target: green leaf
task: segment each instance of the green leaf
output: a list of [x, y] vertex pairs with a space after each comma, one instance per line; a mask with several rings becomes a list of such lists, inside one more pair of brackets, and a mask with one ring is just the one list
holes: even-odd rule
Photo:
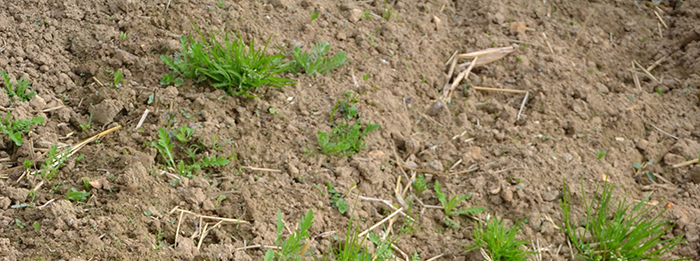
[[70, 188], [72, 192], [68, 192], [70, 193], [66, 194], [66, 199], [72, 201], [85, 201], [90, 195], [90, 193], [88, 192], [82, 191], [78, 191], [74, 188]]
[[437, 180], [434, 184], [434, 188], [436, 192], [436, 196], [437, 196], [439, 201], [443, 206], [444, 208], [447, 204], [447, 202], [445, 194], [442, 191], [438, 181]]
[[635, 163], [634, 162], [633, 167], [638, 170], [642, 168], [641, 164], [639, 163]]
[[335, 203], [335, 205], [338, 210], [341, 214], [345, 214], [347, 211], [349, 207], [347, 202], [342, 198], [339, 198]]

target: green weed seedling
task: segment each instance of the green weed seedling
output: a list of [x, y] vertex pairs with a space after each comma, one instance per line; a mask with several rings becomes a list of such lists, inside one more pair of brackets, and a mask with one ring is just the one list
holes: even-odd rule
[[10, 79], [7, 74], [3, 69], [0, 73], [5, 83], [5, 88], [4, 90], [11, 100], [16, 95], [20, 101], [28, 101], [32, 99], [38, 93], [34, 92], [27, 92], [31, 87], [28, 80], [24, 79], [24, 77], [20, 78], [17, 82], [17, 84], [11, 84]]
[[82, 191], [78, 191], [74, 188], [71, 188], [71, 192], [67, 193], [66, 195], [66, 199], [72, 201], [78, 201], [85, 202], [90, 195], [90, 193], [88, 192]]
[[117, 88], [119, 88], [122, 86], [123, 78], [123, 73], [121, 69], [114, 72], [113, 81], [112, 85]]
[[417, 178], [412, 182], [414, 190], [416, 195], [421, 195], [423, 191], [425, 191], [427, 188], [427, 181], [425, 178], [424, 174], [419, 174]]
[[326, 42], [318, 43], [312, 48], [311, 54], [297, 47], [295, 47], [293, 51], [294, 61], [290, 62], [291, 66], [298, 72], [303, 72], [310, 76], [316, 75], [317, 73], [324, 74], [341, 66], [346, 63], [346, 52], [341, 52], [337, 53], [331, 57], [326, 56], [330, 49], [330, 45]]
[[349, 208], [349, 206], [347, 202], [343, 197], [342, 193], [340, 193], [336, 191], [333, 184], [328, 183], [326, 186], [329, 194], [331, 197], [330, 202], [332, 206], [338, 210], [341, 214], [345, 214]]
[[[196, 144], [191, 144], [194, 131], [191, 127], [183, 126], [168, 133], [164, 128], [159, 128], [157, 140], [150, 143], [152, 147], [156, 148], [165, 161], [167, 167], [181, 176], [191, 178], [202, 169], [220, 167], [228, 165], [231, 162], [226, 158], [217, 155], [209, 156], [199, 156], [199, 151], [209, 149], [205, 146]], [[190, 158], [187, 162], [182, 159], [176, 161], [176, 156], [174, 150], [176, 144], [181, 148], [189, 148], [181, 150]], [[172, 135], [176, 139], [171, 139]]]
[[[572, 217], [571, 192], [569, 187], [564, 179], [563, 198], [560, 202], [563, 214], [564, 230], [572, 244], [574, 249], [578, 250], [577, 257], [586, 260], [671, 260], [665, 255], [682, 243], [683, 234], [673, 237], [666, 237], [667, 232], [672, 229], [670, 221], [661, 218], [667, 208], [657, 212], [654, 207], [648, 204], [651, 193], [633, 206], [623, 198], [616, 197], [613, 201], [614, 185], [604, 182], [602, 189], [598, 183], [592, 199], [587, 197], [584, 188], [583, 180], [581, 180], [581, 190], [584, 212], [582, 216], [578, 218]], [[576, 229], [583, 226], [583, 230]]]
[[[322, 257], [324, 261], [332, 260], [339, 261], [375, 261], [392, 260], [393, 252], [391, 248], [392, 241], [382, 241], [379, 236], [372, 232], [367, 235], [360, 238], [357, 227], [353, 227], [353, 219], [351, 219], [346, 232], [344, 243], [338, 245], [337, 249], [331, 249], [329, 255]], [[364, 247], [367, 239], [376, 245], [373, 253], [369, 251]]]
[[597, 159], [599, 160], [603, 158], [604, 156], [605, 158], [606, 152], [605, 150], [604, 150], [597, 149]]
[[[286, 239], [283, 239], [282, 231], [284, 230], [284, 224], [282, 215], [280, 210], [278, 209], [277, 214], [278, 220], [276, 224], [277, 239], [275, 243], [281, 250], [276, 252], [271, 249], [267, 250], [264, 260], [269, 261], [276, 260], [280, 261], [293, 260], [295, 261], [302, 260], [304, 255], [307, 251], [310, 243], [308, 229], [313, 225], [313, 211], [309, 210], [306, 215], [302, 216], [297, 230]], [[306, 239], [306, 243], [302, 244]]]
[[434, 188], [439, 201], [442, 204], [445, 214], [449, 216], [464, 215], [474, 215], [484, 211], [485, 209], [481, 207], [470, 207], [467, 209], [455, 209], [459, 203], [468, 199], [472, 196], [470, 193], [466, 194], [453, 196], [448, 202], [446, 196], [442, 191], [438, 181], [435, 181]]
[[176, 53], [173, 58], [161, 56], [161, 60], [170, 67], [173, 72], [164, 76], [161, 81], [161, 85], [182, 84], [181, 76], [193, 80], [197, 83], [209, 80], [213, 87], [222, 89], [233, 95], [253, 97], [260, 92], [259, 88], [263, 86], [278, 87], [293, 84], [294, 80], [274, 76], [292, 68], [282, 62], [284, 55], [280, 53], [272, 55], [267, 54], [267, 47], [271, 38], [267, 42], [262, 48], [256, 48], [252, 39], [247, 46], [240, 36], [219, 35], [223, 40], [217, 40], [217, 34], [210, 32], [207, 36], [195, 25], [199, 38], [189, 36], [181, 38], [182, 47], [180, 53]]
[[346, 120], [351, 120], [359, 115], [359, 111], [356, 104], [360, 102], [356, 99], [360, 96], [351, 91], [347, 91], [336, 103], [330, 116], [330, 121], [333, 122], [335, 114], [339, 112], [343, 118], [348, 119]]
[[91, 129], [91, 123], [93, 115], [93, 112], [90, 112], [89, 119], [88, 117], [88, 122], [85, 124], [81, 124], [80, 127], [83, 132], [87, 130]]
[[493, 217], [486, 221], [485, 224], [477, 224], [473, 232], [474, 243], [465, 247], [465, 251], [469, 252], [479, 249], [484, 249], [492, 261], [521, 261], [528, 260], [525, 255], [534, 253], [521, 248], [527, 244], [527, 240], [519, 240], [515, 238], [520, 232], [519, 224], [513, 227], [507, 227], [501, 219]]
[[41, 170], [39, 171], [39, 175], [44, 179], [51, 179], [57, 175], [60, 168], [64, 166], [66, 161], [69, 159], [70, 148], [59, 152], [57, 145], [53, 145], [48, 151], [45, 159], [41, 166]]
[[322, 153], [327, 155], [342, 156], [348, 157], [353, 155], [361, 150], [365, 147], [364, 138], [368, 133], [374, 130], [379, 129], [380, 125], [376, 124], [369, 124], [363, 128], [361, 121], [361, 119], [359, 119], [351, 125], [343, 122], [332, 129], [332, 132], [328, 133], [319, 131], [317, 140], [321, 149]]
[[45, 118], [41, 117], [35, 117], [31, 119], [15, 119], [13, 120], [11, 115], [8, 111], [5, 118], [0, 118], [0, 131], [8, 135], [9, 138], [14, 142], [16, 146], [22, 146], [23, 144], [22, 134], [30, 131], [33, 125], [39, 125], [44, 124]]

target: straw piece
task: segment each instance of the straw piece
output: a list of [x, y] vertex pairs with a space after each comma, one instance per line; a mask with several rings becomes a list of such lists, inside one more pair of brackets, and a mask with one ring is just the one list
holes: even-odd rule
[[646, 74], [653, 80], [660, 83], [660, 81], [647, 70], [642, 66], [635, 60], [633, 60], [633, 63], [635, 63], [637, 67], [643, 71]]
[[358, 235], [358, 238], [362, 238], [364, 236], [372, 230], [376, 228], [398, 214], [403, 210], [403, 207], [400, 208], [385, 218], [368, 229], [364, 231]]
[[486, 87], [472, 86], [470, 87], [474, 89], [474, 90], [485, 91], [503, 92], [507, 93], [526, 94], [528, 93], [528, 91], [511, 89], [502, 89]]
[[141, 127], [150, 111], [147, 109], [146, 108], [143, 114], [138, 123], [134, 129], [134, 130], [138, 130]]
[[699, 162], [699, 159], [696, 158], [696, 159], [689, 160], [684, 162], [673, 165], [672, 168], [678, 168], [694, 164]]
[[657, 11], [654, 11], [654, 12], [656, 16], [660, 21], [667, 30], [668, 28], [668, 27], [664, 20], [662, 18]]
[[526, 94], [520, 107], [520, 109], [517, 116], [516, 121], [519, 120], [520, 117], [529, 95], [529, 92], [526, 92]]

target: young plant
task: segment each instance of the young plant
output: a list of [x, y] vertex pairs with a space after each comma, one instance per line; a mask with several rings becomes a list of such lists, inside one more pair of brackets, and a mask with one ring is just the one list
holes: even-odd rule
[[597, 159], [599, 160], [603, 158], [604, 156], [605, 158], [606, 152], [607, 151], [598, 149], [596, 150], [597, 152]]
[[334, 188], [334, 184], [329, 183], [325, 186], [327, 186], [328, 192], [331, 197], [330, 201], [331, 205], [337, 209], [341, 214], [345, 214], [349, 208], [348, 204], [343, 197], [342, 193], [337, 192]]
[[[384, 5], [384, 11], [382, 15], [382, 19], [383, 17], [387, 22], [390, 21], [395, 10], [394, 10], [393, 6], [389, 6], [391, 5], [385, 0]], [[398, 15], [397, 16], [398, 18]]]
[[91, 123], [93, 115], [93, 112], [90, 112], [89, 119], [88, 117], [88, 122], [85, 124], [80, 124], [80, 127], [83, 132], [87, 130], [91, 129]]
[[293, 84], [294, 80], [274, 76], [287, 71], [292, 67], [281, 63], [284, 56], [280, 53], [270, 55], [266, 54], [269, 41], [261, 48], [255, 48], [253, 39], [248, 45], [239, 37], [230, 37], [228, 33], [222, 36], [222, 41], [217, 40], [217, 35], [211, 32], [206, 36], [195, 26], [199, 35], [199, 40], [191, 36], [181, 38], [182, 48], [179, 54], [175, 54], [173, 59], [166, 56], [161, 56], [161, 60], [171, 68], [173, 72], [164, 76], [160, 84], [164, 85], [175, 83], [180, 76], [193, 80], [198, 83], [207, 80], [216, 88], [222, 89], [233, 95], [253, 97], [259, 93], [259, 88], [263, 86], [280, 87]]
[[17, 96], [20, 101], [28, 101], [32, 99], [38, 93], [34, 92], [27, 92], [31, 87], [28, 80], [23, 77], [18, 80], [16, 84], [11, 84], [10, 79], [7, 74], [3, 69], [0, 73], [5, 83], [5, 87], [4, 91], [9, 97], [11, 99], [16, 96]]
[[421, 195], [423, 191], [425, 191], [427, 188], [427, 181], [424, 176], [424, 174], [419, 174], [417, 178], [412, 182], [415, 193], [417, 196]]
[[[313, 214], [312, 210], [309, 210], [306, 215], [302, 216], [297, 230], [286, 239], [284, 241], [282, 233], [285, 226], [282, 215], [280, 210], [278, 209], [277, 214], [278, 220], [276, 224], [277, 239], [275, 243], [281, 250], [277, 253], [271, 249], [267, 250], [264, 260], [267, 261], [277, 260], [281, 261], [292, 260], [296, 261], [298, 260], [302, 260], [310, 245], [308, 229], [313, 225]], [[306, 240], [304, 244], [301, 243]]]
[[[329, 256], [324, 256], [323, 260], [348, 261], [376, 261], [393, 260], [392, 258], [393, 252], [391, 247], [392, 241], [382, 241], [380, 237], [371, 231], [367, 236], [360, 238], [357, 227], [353, 227], [353, 219], [351, 219], [346, 232], [344, 244], [337, 247], [337, 249], [331, 249]], [[367, 238], [376, 246], [373, 253], [364, 248]]]
[[346, 52], [341, 52], [337, 53], [331, 57], [326, 57], [326, 55], [330, 49], [330, 45], [326, 42], [318, 43], [312, 48], [311, 54], [299, 48], [300, 47], [295, 47], [293, 51], [294, 61], [291, 62], [291, 66], [297, 70], [295, 71], [302, 71], [311, 77], [318, 73], [323, 74], [339, 67], [346, 62]]
[[361, 123], [361, 119], [359, 119], [351, 125], [343, 122], [332, 129], [332, 132], [328, 133], [319, 131], [317, 140], [323, 154], [348, 157], [353, 155], [365, 147], [364, 138], [368, 133], [374, 130], [379, 129], [380, 125], [376, 124], [368, 124], [364, 129]]
[[448, 202], [446, 196], [442, 191], [438, 181], [435, 181], [434, 188], [439, 201], [442, 204], [445, 214], [449, 216], [462, 215], [474, 215], [484, 211], [485, 209], [481, 207], [470, 207], [467, 209], [455, 209], [459, 203], [468, 199], [472, 196], [470, 193], [466, 194], [453, 196]]
[[123, 78], [123, 73], [121, 69], [114, 72], [113, 79], [113, 83], [111, 84], [117, 88], [119, 88], [122, 86]]
[[333, 122], [334, 116], [339, 111], [343, 118], [350, 120], [358, 116], [359, 112], [355, 104], [360, 103], [357, 99], [358, 95], [348, 90], [336, 103], [330, 116], [330, 121]]
[[82, 191], [78, 191], [74, 188], [71, 188], [71, 192], [67, 193], [66, 195], [66, 199], [72, 201], [86, 201], [90, 194], [89, 192]]
[[492, 261], [514, 261], [527, 260], [526, 255], [532, 253], [521, 248], [527, 244], [527, 240], [519, 240], [515, 238], [520, 233], [520, 227], [517, 225], [513, 227], [507, 227], [500, 218], [491, 218], [484, 224], [478, 223], [473, 231], [474, 243], [465, 247], [465, 251], [469, 252], [479, 249], [484, 249]]
[[45, 161], [41, 164], [41, 169], [38, 174], [44, 179], [50, 179], [56, 176], [61, 167], [65, 166], [65, 163], [69, 158], [70, 149], [67, 149], [60, 152], [58, 151], [58, 147], [54, 144], [49, 150], [46, 155]]
[[45, 119], [42, 117], [35, 117], [31, 119], [16, 119], [12, 120], [12, 115], [8, 112], [5, 118], [0, 118], [0, 131], [8, 135], [9, 138], [14, 142], [16, 146], [22, 146], [23, 144], [22, 133], [26, 133], [30, 131], [33, 125], [42, 125]]
[[[623, 198], [616, 197], [613, 201], [614, 185], [604, 182], [602, 189], [598, 183], [592, 199], [587, 197], [584, 188], [583, 179], [581, 183], [581, 191], [584, 211], [583, 216], [577, 218], [573, 217], [571, 209], [571, 192], [564, 179], [563, 199], [559, 202], [563, 212], [564, 230], [574, 247], [578, 252], [577, 257], [586, 260], [669, 260], [664, 254], [668, 253], [680, 244], [684, 235], [667, 238], [665, 236], [672, 227], [669, 220], [661, 218], [669, 206], [654, 214], [655, 207], [648, 204], [651, 193], [633, 206]], [[576, 229], [583, 226], [583, 230]]]
[[[181, 176], [188, 177], [192, 177], [202, 169], [207, 168], [219, 167], [227, 165], [231, 162], [228, 159], [217, 155], [209, 156], [197, 157], [197, 151], [207, 149], [206, 147], [194, 144], [188, 146], [195, 131], [187, 126], [183, 126], [170, 132], [160, 127], [158, 133], [158, 139], [150, 143], [151, 146], [155, 147], [164, 159], [167, 167], [173, 170]], [[180, 148], [190, 148], [182, 151], [190, 157], [191, 162], [188, 163], [181, 159], [177, 162], [174, 150], [175, 143]], [[176, 139], [171, 139], [172, 135]]]
[[313, 21], [318, 18], [318, 17], [320, 13], [318, 11], [314, 10], [312, 10], [311, 16], [310, 20]]

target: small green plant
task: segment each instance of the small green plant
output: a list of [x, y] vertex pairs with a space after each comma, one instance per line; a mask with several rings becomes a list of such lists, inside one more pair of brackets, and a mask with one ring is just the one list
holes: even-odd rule
[[38, 93], [34, 92], [28, 92], [32, 86], [29, 86], [29, 81], [23, 77], [18, 80], [16, 84], [11, 84], [10, 79], [7, 74], [3, 69], [0, 73], [1, 77], [2, 76], [5, 83], [5, 87], [4, 91], [9, 97], [11, 99], [16, 96], [21, 101], [28, 101], [32, 99]]
[[599, 160], [603, 158], [604, 156], [605, 158], [606, 152], [607, 151], [598, 149], [596, 150], [597, 152], [597, 159]]
[[427, 188], [427, 181], [425, 178], [424, 174], [419, 174], [415, 180], [413, 182], [413, 187], [416, 195], [421, 195], [423, 191], [425, 191]]
[[312, 10], [311, 15], [311, 16], [310, 20], [313, 21], [318, 18], [320, 13], [317, 11], [316, 10]]
[[82, 201], [82, 202], [86, 201], [90, 194], [89, 192], [81, 191], [76, 190], [75, 188], [71, 188], [71, 192], [67, 193], [66, 195], [66, 199], [72, 201]]
[[91, 123], [93, 115], [93, 113], [91, 110], [88, 120], [88, 122], [84, 124], [80, 124], [80, 127], [83, 132], [87, 130], [91, 129]]
[[41, 224], [37, 221], [36, 221], [32, 223], [32, 228], [35, 230], [33, 231], [37, 231], [41, 230]]
[[[230, 161], [226, 158], [215, 155], [197, 157], [199, 150], [207, 149], [205, 145], [190, 144], [194, 133], [193, 129], [186, 126], [183, 126], [170, 132], [162, 128], [159, 128], [157, 140], [150, 143], [152, 147], [156, 148], [165, 161], [167, 167], [181, 176], [188, 177], [192, 177], [202, 169], [218, 167], [229, 165]], [[174, 150], [176, 144], [181, 148], [189, 148], [181, 150], [190, 157], [189, 163], [181, 159], [178, 161], [175, 160], [176, 156]], [[172, 135], [176, 139], [171, 139]], [[216, 141], [213, 145], [216, 146]]]
[[218, 5], [219, 9], [223, 9], [224, 8], [224, 4], [222, 0], [218, 0]]
[[[583, 201], [584, 215], [579, 218], [573, 217], [571, 209], [571, 190], [564, 179], [563, 198], [560, 202], [563, 214], [564, 230], [574, 247], [578, 252], [577, 257], [586, 260], [670, 260], [664, 256], [680, 244], [684, 235], [668, 238], [664, 237], [672, 227], [669, 220], [661, 219], [667, 208], [654, 214], [655, 207], [648, 204], [651, 193], [633, 206], [623, 198], [616, 197], [613, 201], [614, 185], [604, 182], [602, 189], [598, 183], [593, 198], [587, 198], [584, 188], [583, 179], [581, 183], [581, 193]], [[577, 230], [581, 226], [584, 230]]]
[[222, 201], [226, 199], [226, 196], [224, 195], [220, 195], [217, 199], [215, 203], [215, 208], [218, 208], [220, 205]]
[[228, 33], [222, 36], [222, 41], [217, 40], [216, 34], [210, 32], [207, 38], [199, 28], [195, 26], [200, 39], [190, 36], [181, 38], [182, 47], [180, 53], [171, 58], [166, 56], [160, 56], [161, 60], [170, 67], [173, 72], [164, 76], [161, 82], [162, 86], [177, 82], [180, 75], [198, 83], [207, 80], [211, 83], [213, 87], [222, 89], [233, 95], [253, 97], [259, 93], [259, 88], [263, 86], [280, 87], [293, 84], [294, 80], [278, 77], [274, 75], [290, 70], [290, 66], [281, 62], [284, 57], [281, 53], [267, 55], [267, 46], [270, 40], [261, 48], [255, 48], [253, 39], [247, 44], [239, 37], [230, 37]]
[[369, 18], [371, 15], [370, 11], [366, 10], [363, 10], [360, 17], [360, 20], [364, 20]]
[[299, 72], [303, 72], [310, 76], [314, 76], [318, 73], [323, 74], [335, 69], [346, 63], [346, 55], [345, 51], [337, 53], [331, 57], [326, 56], [330, 49], [330, 44], [324, 41], [313, 46], [311, 53], [305, 51], [298, 47], [295, 47], [293, 51], [294, 60], [290, 64], [295, 71]]
[[[382, 19], [383, 17], [386, 21], [390, 21], [395, 11], [395, 9], [385, 0], [384, 3], [384, 11], [382, 15]], [[397, 16], [398, 18], [398, 15]]]
[[470, 207], [467, 209], [455, 209], [459, 203], [468, 199], [471, 197], [471, 193], [460, 195], [453, 196], [448, 202], [446, 195], [442, 191], [438, 181], [434, 182], [434, 188], [439, 201], [442, 204], [445, 214], [449, 216], [460, 215], [474, 215], [484, 211], [485, 209], [481, 207]]
[[166, 244], [162, 242], [164, 241], [163, 240], [164, 232], [160, 231], [159, 230], [156, 236], [156, 240], [157, 244], [154, 245], [154, 247], [156, 250], [161, 248]]
[[5, 118], [0, 118], [0, 131], [8, 135], [9, 138], [14, 142], [16, 146], [22, 146], [23, 144], [22, 134], [30, 131], [33, 125], [42, 125], [45, 119], [42, 117], [35, 117], [31, 119], [14, 119], [13, 121], [11, 115], [8, 111]]
[[127, 39], [128, 38], [128, 34], [125, 32], [121, 31], [120, 34], [120, 39], [123, 41]]
[[[313, 211], [309, 210], [306, 215], [302, 216], [297, 230], [286, 239], [283, 239], [282, 230], [283, 232], [285, 224], [284, 224], [282, 215], [280, 210], [278, 209], [277, 214], [278, 220], [276, 224], [277, 239], [276, 239], [275, 244], [281, 249], [278, 253], [270, 249], [266, 253], [264, 260], [267, 261], [277, 260], [281, 261], [292, 260], [296, 261], [299, 260], [303, 260], [303, 256], [307, 252], [310, 243], [308, 229], [313, 225]], [[305, 244], [301, 244], [304, 240], [308, 241]]]
[[655, 90], [657, 94], [661, 96], [663, 94], [663, 90], [659, 88], [656, 88]]
[[351, 91], [346, 91], [342, 98], [337, 101], [330, 116], [330, 121], [333, 122], [334, 116], [338, 111], [345, 119], [350, 120], [358, 116], [359, 111], [356, 105], [359, 101], [357, 99], [358, 95]]
[[123, 73], [121, 69], [116, 71], [115, 71], [113, 75], [113, 79], [112, 86], [119, 88], [122, 86], [123, 78]]
[[65, 166], [65, 162], [69, 159], [70, 148], [59, 152], [57, 146], [53, 145], [48, 151], [46, 155], [45, 160], [41, 165], [41, 169], [38, 174], [44, 179], [50, 179], [56, 176], [61, 167]]
[[25, 223], [18, 219], [15, 219], [15, 223], [18, 228], [23, 229], [26, 225]]
[[473, 232], [474, 244], [466, 246], [465, 251], [469, 252], [479, 249], [484, 249], [492, 261], [510, 261], [527, 260], [526, 255], [533, 253], [522, 249], [528, 242], [525, 240], [519, 240], [515, 238], [520, 232], [519, 224], [512, 227], [507, 227], [500, 218], [491, 218], [483, 224], [477, 224]]
[[85, 190], [89, 191], [90, 189], [90, 180], [87, 178], [83, 177], [82, 179], [85, 189]]
[[[376, 261], [393, 260], [392, 257], [393, 253], [391, 247], [392, 241], [382, 241], [380, 237], [371, 231], [367, 236], [360, 237], [357, 227], [353, 227], [353, 219], [351, 219], [346, 232], [344, 243], [338, 245], [337, 249], [331, 248], [329, 256], [324, 256], [323, 260], [348, 261]], [[376, 245], [373, 253], [369, 251], [364, 247], [367, 239], [371, 242]]]
[[332, 132], [328, 133], [319, 131], [317, 140], [323, 154], [348, 157], [353, 155], [365, 147], [364, 138], [368, 133], [374, 130], [379, 129], [380, 125], [376, 124], [368, 124], [364, 129], [361, 123], [361, 119], [359, 119], [351, 125], [343, 122], [333, 128]]
[[329, 183], [327, 185], [326, 184], [329, 195], [331, 196], [330, 202], [332, 206], [338, 210], [341, 214], [345, 214], [349, 208], [349, 206], [345, 199], [343, 197], [342, 193], [337, 192], [335, 189], [333, 184]]

